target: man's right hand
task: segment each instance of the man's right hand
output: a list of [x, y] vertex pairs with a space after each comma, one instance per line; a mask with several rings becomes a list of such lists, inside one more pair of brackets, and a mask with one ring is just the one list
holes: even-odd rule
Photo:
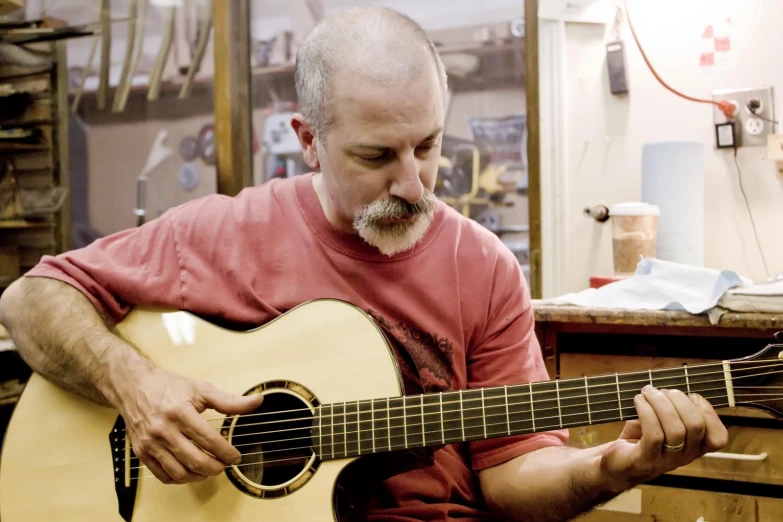
[[223, 391], [204, 381], [193, 380], [158, 368], [150, 368], [133, 380], [131, 390], [126, 389], [120, 396], [118, 408], [126, 423], [126, 436], [129, 436], [136, 456], [158, 479], [167, 484], [197, 482], [221, 473], [227, 465], [236, 464], [241, 460], [241, 453], [221, 436], [216, 426], [211, 425], [199, 414], [208, 408], [227, 415], [250, 413], [261, 404], [263, 395], [241, 396]]

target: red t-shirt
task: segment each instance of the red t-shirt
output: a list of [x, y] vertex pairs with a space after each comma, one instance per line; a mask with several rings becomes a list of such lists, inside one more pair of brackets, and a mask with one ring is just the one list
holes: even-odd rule
[[[304, 301], [320, 298], [336, 298], [350, 302], [371, 314], [393, 340], [408, 393], [431, 392], [548, 380], [534, 328], [529, 292], [515, 257], [493, 234], [440, 202], [433, 223], [420, 243], [412, 250], [387, 258], [357, 236], [338, 231], [327, 221], [312, 185], [312, 174], [288, 180], [276, 180], [245, 190], [235, 198], [218, 195], [198, 199], [171, 210], [155, 221], [102, 238], [85, 248], [44, 259], [26, 275], [51, 277], [67, 282], [85, 293], [109, 321], [120, 321], [133, 305], [141, 304], [186, 310], [225, 326], [247, 329], [263, 324]], [[398, 520], [492, 519], [482, 497], [475, 471], [496, 465], [535, 449], [567, 442], [567, 430], [449, 445], [434, 452], [434, 465], [398, 474], [378, 484], [373, 493], [369, 519]]]

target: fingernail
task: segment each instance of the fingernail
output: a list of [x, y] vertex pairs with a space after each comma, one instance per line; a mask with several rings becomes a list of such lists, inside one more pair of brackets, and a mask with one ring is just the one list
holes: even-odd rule
[[241, 464], [242, 460], [242, 458], [241, 456], [239, 457], [233, 461], [233, 465], [237, 465]]
[[698, 395], [696, 394], [690, 394], [689, 397], [691, 401], [692, 402], [696, 405], [698, 405], [699, 401]]
[[642, 389], [643, 392], [647, 393], [651, 393], [657, 390], [653, 387], [654, 386], [647, 384], [649, 385], [645, 385]]

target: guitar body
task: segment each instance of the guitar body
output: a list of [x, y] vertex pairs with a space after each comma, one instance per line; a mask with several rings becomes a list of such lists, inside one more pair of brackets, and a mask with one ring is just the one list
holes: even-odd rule
[[[402, 383], [393, 354], [378, 326], [359, 309], [337, 300], [318, 300], [301, 305], [259, 329], [242, 333], [224, 330], [184, 312], [164, 312], [135, 308], [117, 328], [117, 332], [162, 367], [186, 376], [206, 380], [225, 390], [240, 394], [253, 390], [283, 390], [276, 397], [288, 397], [302, 409], [302, 396], [314, 403], [322, 404], [402, 395]], [[0, 472], [0, 517], [3, 522], [68, 521], [122, 522], [115, 485], [116, 453], [109, 446], [110, 434], [118, 418], [118, 411], [92, 403], [33, 375], [16, 408], [5, 439]], [[354, 458], [312, 462], [309, 471], [268, 489], [253, 487], [253, 483], [262, 484], [260, 471], [242, 471], [232, 479], [227, 473], [190, 485], [163, 485], [144, 468], [140, 469], [132, 509], [132, 522], [215, 521], [249, 522], [305, 520], [310, 522], [335, 520], [335, 486], [342, 471]], [[209, 409], [202, 415], [209, 420], [224, 417]], [[123, 469], [117, 482], [123, 484]], [[210, 423], [221, 429], [221, 421]]]

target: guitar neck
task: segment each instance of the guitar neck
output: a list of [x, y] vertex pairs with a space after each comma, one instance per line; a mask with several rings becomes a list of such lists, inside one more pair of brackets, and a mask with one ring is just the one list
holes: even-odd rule
[[329, 404], [316, 408], [312, 437], [313, 446], [321, 459], [334, 459], [407, 449], [436, 446], [459, 442], [480, 440], [635, 419], [634, 397], [648, 383], [659, 389], [675, 388], [687, 393], [699, 393], [717, 406], [733, 405], [730, 373], [721, 363], [704, 365], [541, 382], [529, 384], [473, 389], [449, 392]]

